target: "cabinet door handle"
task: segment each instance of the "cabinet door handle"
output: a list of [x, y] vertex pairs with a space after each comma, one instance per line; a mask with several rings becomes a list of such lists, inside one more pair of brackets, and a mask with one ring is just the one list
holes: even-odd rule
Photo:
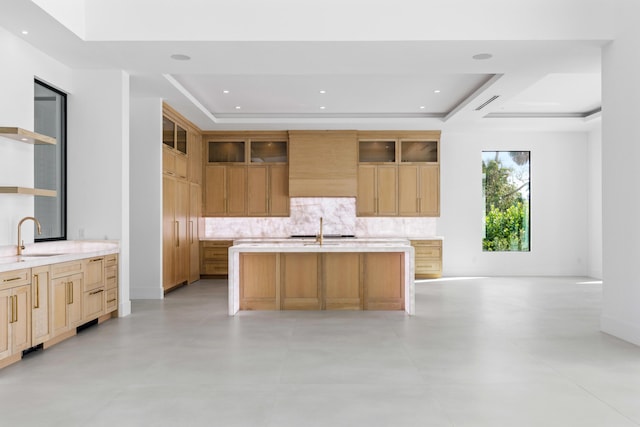
[[14, 309], [13, 296], [10, 296], [9, 298], [10, 300], [8, 301], [10, 305], [10, 315], [9, 324], [15, 323], [14, 322]]
[[17, 323], [18, 321], [18, 296], [13, 296], [12, 299], [12, 312], [13, 322], [11, 323]]
[[39, 303], [39, 275], [37, 274], [33, 276], [35, 281], [35, 296], [34, 309], [36, 309], [40, 308]]
[[65, 282], [66, 292], [66, 298], [67, 304], [70, 304], [70, 299], [69, 282]]
[[70, 304], [73, 304], [74, 302], [74, 293], [73, 282], [70, 282], [70, 291], [71, 299]]
[[108, 303], [106, 304], [111, 303], [116, 301], [115, 297], [114, 299], [112, 299], [105, 301]]
[[8, 278], [7, 279], [3, 279], [3, 283], [10, 282], [22, 279], [21, 275], [16, 277]]
[[102, 289], [99, 290], [91, 292], [90, 293], [89, 295], [96, 295], [96, 294], [104, 292], [104, 290]]
[[179, 222], [177, 221], [175, 221], [175, 231], [176, 247], [179, 247], [180, 245], [179, 228]]
[[93, 262], [102, 261], [103, 259], [101, 256], [100, 258], [96, 258], [92, 259], [89, 261], [90, 263]]
[[190, 242], [192, 245], [194, 241], [193, 238], [194, 233], [193, 230], [193, 221], [189, 221], [190, 225]]

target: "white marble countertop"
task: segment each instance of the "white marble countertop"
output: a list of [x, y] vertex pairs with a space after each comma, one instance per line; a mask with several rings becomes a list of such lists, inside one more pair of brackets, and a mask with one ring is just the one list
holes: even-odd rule
[[386, 252], [413, 251], [408, 239], [388, 238], [325, 238], [322, 245], [313, 238], [276, 238], [274, 239], [241, 239], [235, 240], [233, 245], [229, 250], [236, 251], [267, 252], [381, 252]]
[[93, 257], [119, 253], [119, 241], [55, 241], [53, 242], [44, 242], [27, 245], [20, 257], [16, 255], [17, 249], [15, 245], [0, 247], [0, 272], [29, 268]]

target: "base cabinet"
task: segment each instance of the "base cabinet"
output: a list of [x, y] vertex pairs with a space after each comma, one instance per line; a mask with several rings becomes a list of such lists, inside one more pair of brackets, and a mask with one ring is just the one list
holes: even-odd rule
[[82, 320], [82, 286], [83, 278], [81, 273], [71, 275], [52, 279], [53, 303], [53, 338], [79, 326]]
[[411, 243], [414, 248], [415, 254], [415, 279], [425, 279], [438, 278], [442, 276], [442, 240], [412, 240]]
[[30, 283], [31, 277], [30, 270], [26, 269], [14, 272], [0, 273], [0, 368], [12, 363], [20, 359], [23, 351], [31, 346], [31, 287]]
[[224, 276], [228, 275], [228, 249], [233, 245], [233, 241], [229, 240], [209, 240], [200, 242], [200, 275]]
[[404, 254], [400, 253], [241, 253], [240, 258], [240, 310], [404, 310]]
[[32, 317], [32, 337], [31, 346], [36, 346], [50, 339], [52, 335], [51, 324], [52, 326], [51, 315], [52, 313], [50, 309], [51, 304], [50, 279], [50, 266], [37, 267], [32, 269], [32, 285], [31, 283], [32, 307], [31, 315]]

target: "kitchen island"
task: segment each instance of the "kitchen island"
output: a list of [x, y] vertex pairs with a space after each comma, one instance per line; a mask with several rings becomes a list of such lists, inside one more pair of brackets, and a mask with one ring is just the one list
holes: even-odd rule
[[312, 238], [284, 239], [254, 239], [236, 240], [229, 250], [229, 315], [234, 315], [240, 310], [401, 310], [414, 315], [415, 307], [414, 276], [414, 250], [409, 240], [384, 238], [378, 239], [325, 239], [321, 244]]

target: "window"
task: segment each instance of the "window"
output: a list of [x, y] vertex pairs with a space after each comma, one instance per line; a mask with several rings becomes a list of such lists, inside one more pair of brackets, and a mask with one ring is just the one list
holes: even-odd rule
[[36, 241], [59, 240], [66, 240], [66, 95], [39, 81], [35, 81], [34, 94], [34, 130], [39, 133], [56, 138], [57, 145], [34, 145], [34, 169], [35, 187], [57, 191], [57, 197], [35, 196], [34, 212], [42, 227], [42, 235], [35, 235]]
[[526, 252], [530, 251], [530, 151], [486, 151], [482, 155], [484, 215], [483, 251], [517, 251]]

